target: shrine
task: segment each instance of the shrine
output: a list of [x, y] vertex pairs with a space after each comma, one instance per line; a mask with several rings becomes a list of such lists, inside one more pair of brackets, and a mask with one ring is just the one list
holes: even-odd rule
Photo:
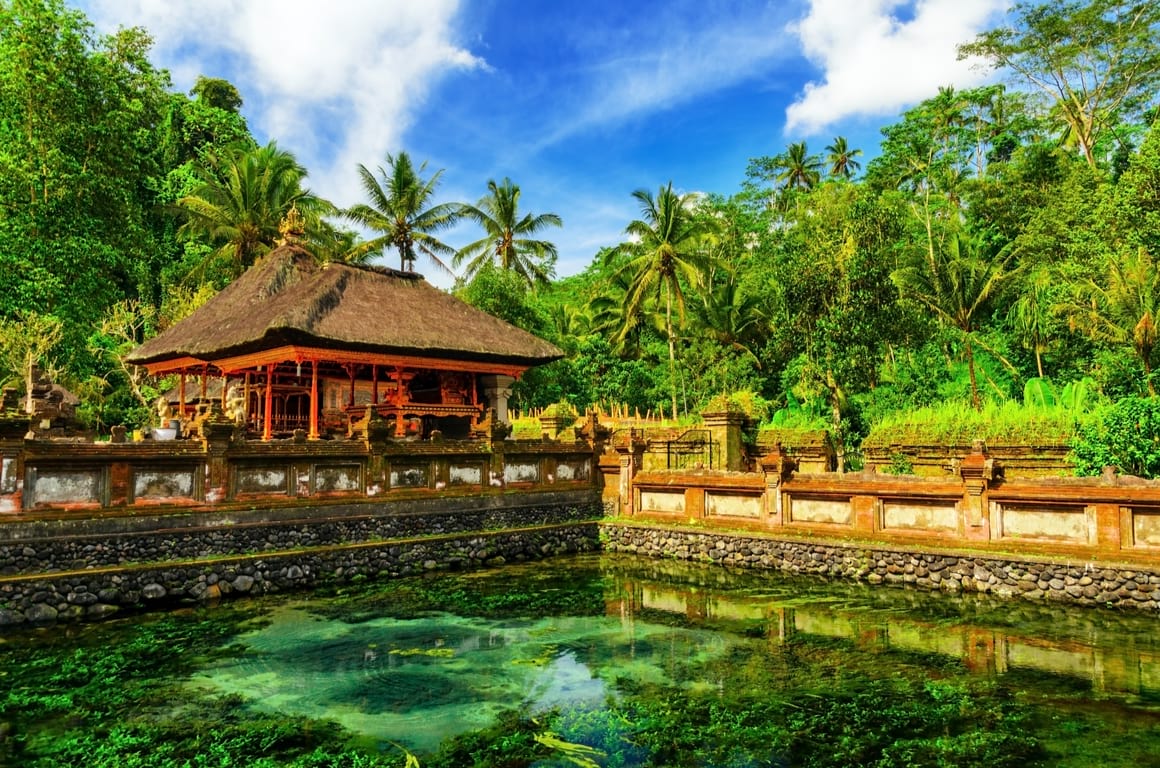
[[194, 422], [211, 397], [251, 435], [267, 440], [304, 431], [310, 440], [347, 432], [372, 409], [391, 424], [396, 438], [423, 438], [437, 430], [448, 438], [467, 438], [479, 429], [489, 408], [497, 420], [506, 422], [510, 385], [527, 369], [562, 357], [556, 346], [471, 306], [426, 282], [419, 274], [380, 267], [319, 261], [301, 245], [301, 222], [294, 210], [283, 225], [282, 243], [198, 310], [135, 349], [127, 359], [154, 374], [179, 376], [174, 414], [184, 424]]

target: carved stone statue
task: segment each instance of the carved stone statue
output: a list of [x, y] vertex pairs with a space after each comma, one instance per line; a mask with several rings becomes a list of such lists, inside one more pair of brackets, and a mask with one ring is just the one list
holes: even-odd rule
[[160, 425], [164, 427], [168, 426], [168, 421], [173, 418], [173, 410], [167, 399], [163, 395], [157, 399], [155, 405]]
[[225, 415], [236, 423], [243, 423], [245, 415], [245, 398], [241, 388], [236, 383], [228, 388], [226, 395]]

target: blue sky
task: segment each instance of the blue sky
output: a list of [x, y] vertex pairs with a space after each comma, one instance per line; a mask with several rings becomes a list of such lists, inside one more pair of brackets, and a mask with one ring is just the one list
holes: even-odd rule
[[[840, 134], [871, 157], [876, 154], [880, 128], [945, 84], [968, 88], [989, 78], [981, 68], [956, 60], [954, 46], [1002, 19], [1008, 0], [783, 0], [775, 2], [708, 0], [622, 1], [466, 0], [75, 0], [101, 31], [141, 24], [155, 36], [154, 62], [170, 70], [176, 88], [187, 91], [199, 74], [229, 79], [245, 97], [243, 112], [256, 136], [291, 150], [310, 171], [310, 188], [343, 207], [362, 200], [356, 164], [377, 168], [389, 152], [407, 151], [430, 170], [443, 169], [440, 199], [475, 202], [486, 190], [487, 180], [509, 177], [522, 188], [521, 211], [559, 213], [565, 226], [544, 235], [559, 247], [559, 275], [582, 271], [600, 247], [621, 242], [625, 225], [639, 214], [631, 191], [672, 183], [682, 191], [736, 193], [750, 157], [778, 154], [791, 141], [805, 140], [816, 153]], [[464, 226], [444, 238], [461, 246], [479, 235]], [[421, 262], [418, 267], [437, 283], [449, 283]]]

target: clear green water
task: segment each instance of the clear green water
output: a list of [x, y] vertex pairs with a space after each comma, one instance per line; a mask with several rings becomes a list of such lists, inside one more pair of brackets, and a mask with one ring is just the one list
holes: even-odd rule
[[74, 629], [9, 636], [0, 647], [0, 684], [9, 686], [0, 719], [10, 765], [402, 765], [409, 752], [424, 765], [564, 766], [985, 765], [1160, 766], [1160, 617], [963, 597], [730, 571], [707, 565], [589, 556], [477, 572], [363, 585], [333, 595], [259, 600]]

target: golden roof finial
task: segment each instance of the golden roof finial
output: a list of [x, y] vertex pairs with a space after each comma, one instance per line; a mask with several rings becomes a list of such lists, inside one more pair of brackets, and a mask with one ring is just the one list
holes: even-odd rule
[[304, 218], [294, 203], [279, 225], [279, 231], [282, 236], [280, 241], [280, 245], [285, 245], [299, 242], [305, 234], [305, 227]]

